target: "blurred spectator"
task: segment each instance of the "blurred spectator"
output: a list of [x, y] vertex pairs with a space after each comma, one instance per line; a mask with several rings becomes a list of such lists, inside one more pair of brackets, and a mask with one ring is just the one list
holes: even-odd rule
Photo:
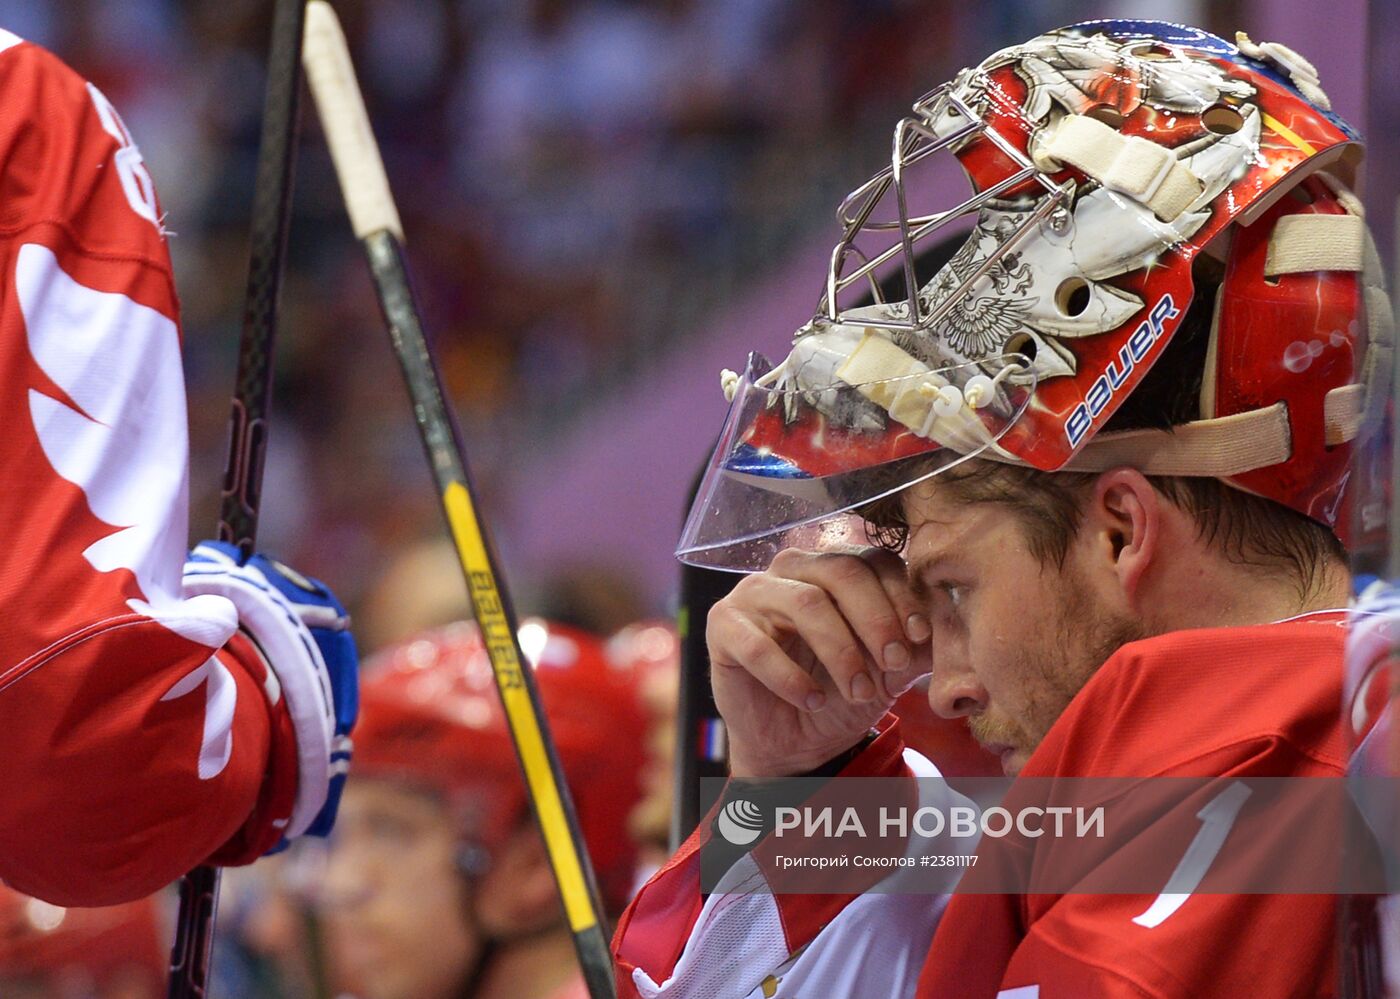
[[[573, 947], [543, 843], [536, 830], [484, 647], [474, 624], [464, 623], [414, 637], [385, 652], [367, 667], [356, 746], [356, 780], [348, 786], [318, 901], [333, 987], [359, 999], [555, 998], [580, 994]], [[535, 620], [523, 624], [520, 637], [534, 672], [606, 905], [616, 912], [631, 895], [637, 850], [628, 833], [628, 816], [640, 796], [641, 745], [647, 728], [636, 690], [637, 671], [607, 658], [601, 641], [576, 630]]]

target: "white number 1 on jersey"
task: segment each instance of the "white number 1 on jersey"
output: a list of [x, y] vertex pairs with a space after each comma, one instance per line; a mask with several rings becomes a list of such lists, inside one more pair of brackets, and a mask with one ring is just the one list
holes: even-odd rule
[[1197, 888], [1222, 846], [1242, 806], [1251, 793], [1251, 788], [1236, 780], [1196, 813], [1202, 824], [1167, 883], [1186, 890], [1159, 894], [1152, 904], [1131, 921], [1146, 928], [1155, 928], [1176, 912]]

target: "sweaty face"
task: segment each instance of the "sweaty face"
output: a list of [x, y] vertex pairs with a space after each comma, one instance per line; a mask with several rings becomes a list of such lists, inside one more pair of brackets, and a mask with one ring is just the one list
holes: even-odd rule
[[483, 946], [468, 917], [467, 884], [458, 867], [459, 841], [447, 808], [433, 795], [389, 781], [360, 778], [347, 785], [340, 808], [324, 888], [321, 911], [333, 983], [336, 988], [363, 999], [449, 999], [458, 995]]
[[1000, 757], [1005, 773], [1016, 775], [1074, 696], [1115, 649], [1146, 634], [1139, 621], [1110, 606], [1090, 583], [1082, 545], [1072, 544], [1064, 566], [1043, 565], [1031, 549], [1017, 513], [997, 503], [954, 503], [931, 484], [909, 489], [903, 505], [911, 528], [907, 556], [912, 584], [928, 608], [932, 631], [932, 678], [928, 697], [934, 710], [945, 717], [966, 716], [976, 740]]

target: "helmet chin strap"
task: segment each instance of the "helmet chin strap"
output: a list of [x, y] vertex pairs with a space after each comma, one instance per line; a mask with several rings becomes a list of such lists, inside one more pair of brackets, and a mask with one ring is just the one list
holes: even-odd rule
[[[481, 990], [486, 978], [486, 973], [496, 954], [498, 945], [493, 939], [484, 938], [475, 960], [462, 979], [461, 996], [465, 999], [475, 996]], [[479, 929], [474, 920], [474, 916], [468, 913], [468, 919], [474, 929]]]
[[461, 977], [462, 986], [460, 992], [463, 999], [468, 999], [478, 993], [485, 979], [486, 972], [498, 950], [498, 941], [487, 932], [478, 915], [476, 901], [479, 896], [478, 888], [481, 878], [489, 868], [491, 860], [489, 853], [484, 847], [474, 843], [464, 843], [458, 850], [455, 860], [457, 871], [470, 886], [469, 892], [461, 913], [471, 934], [480, 943], [472, 964]]

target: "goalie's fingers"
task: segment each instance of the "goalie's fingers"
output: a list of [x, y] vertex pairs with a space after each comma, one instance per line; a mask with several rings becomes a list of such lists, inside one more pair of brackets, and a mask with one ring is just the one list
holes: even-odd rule
[[[917, 647], [929, 642], [932, 632], [927, 609], [915, 593], [909, 578], [907, 564], [899, 554], [884, 548], [868, 548], [861, 553], [861, 558], [869, 565], [884, 589], [903, 627], [905, 635], [917, 655]], [[886, 669], [896, 669], [894, 665], [885, 662]]]
[[909, 589], [902, 568], [896, 568], [889, 560], [899, 561], [897, 556], [879, 549], [863, 549], [840, 552], [810, 552], [788, 549], [774, 559], [770, 572], [814, 586], [826, 594], [877, 667], [870, 679], [878, 685], [880, 670], [901, 671], [908, 667], [912, 656], [911, 644], [906, 631], [906, 621], [918, 612], [918, 605]]
[[[770, 636], [789, 634], [807, 647], [845, 700], [851, 703], [868, 702], [879, 695], [879, 676], [856, 633], [856, 628], [842, 611], [832, 593], [821, 585], [769, 571], [745, 578], [717, 607], [749, 615], [749, 619]], [[871, 584], [878, 593], [879, 585]]]
[[722, 602], [712, 610], [707, 623], [707, 636], [712, 668], [743, 670], [770, 692], [799, 710], [816, 711], [825, 706], [827, 697], [819, 682], [788, 655], [775, 639], [744, 614], [732, 608], [725, 608]]
[[[864, 649], [829, 593], [818, 586], [765, 571], [744, 580], [711, 610], [711, 634], [737, 662], [748, 667], [749, 652], [763, 652], [749, 634], [748, 623], [776, 641], [781, 648], [791, 648], [794, 642], [805, 646], [827, 676], [815, 676], [816, 684], [828, 679], [844, 699], [854, 703], [870, 700], [879, 692]], [[737, 625], [731, 630], [724, 626], [730, 623]]]

